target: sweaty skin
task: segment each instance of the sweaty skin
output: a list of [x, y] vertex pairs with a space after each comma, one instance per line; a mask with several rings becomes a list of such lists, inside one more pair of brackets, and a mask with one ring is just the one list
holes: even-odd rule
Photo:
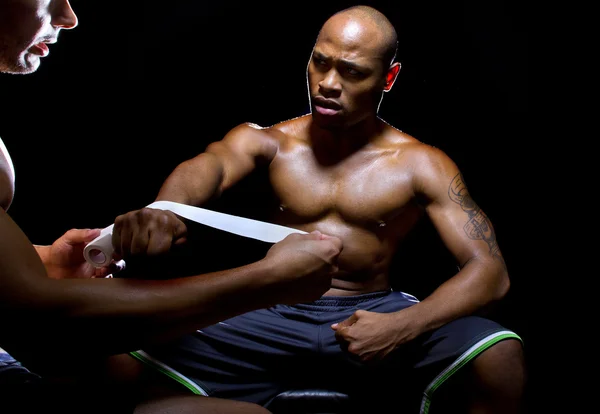
[[[462, 267], [470, 260], [491, 263], [497, 274], [490, 276], [495, 278], [504, 274], [504, 268], [491, 223], [471, 198], [456, 166], [442, 151], [429, 146], [377, 119], [369, 135], [359, 141], [343, 141], [317, 126], [311, 114], [265, 128], [248, 123], [236, 127], [221, 141], [211, 144], [205, 153], [180, 165], [164, 184], [157, 198], [201, 205], [214, 190], [219, 194], [234, 185], [245, 173], [244, 168], [255, 168], [257, 160], [268, 163], [270, 187], [276, 203], [265, 203], [268, 219], [275, 223], [308, 231], [318, 230], [324, 233], [334, 235], [342, 240], [344, 248], [338, 259], [338, 271], [333, 276], [331, 289], [324, 295], [351, 295], [387, 289], [390, 284], [389, 265], [398, 245], [426, 212], [442, 233], [450, 248], [457, 256]], [[204, 169], [219, 164], [217, 178], [200, 181], [189, 176], [203, 169], [202, 177], [208, 177]], [[177, 185], [189, 180], [198, 187]]]
[[[331, 325], [336, 337], [352, 356], [363, 362], [380, 360], [404, 344], [459, 318], [480, 313], [504, 297], [511, 284], [490, 220], [471, 197], [459, 168], [443, 151], [426, 144], [386, 123], [377, 114], [384, 93], [391, 90], [401, 66], [395, 61], [396, 33], [388, 20], [372, 8], [358, 5], [329, 18], [320, 31], [307, 66], [307, 77], [311, 110], [308, 114], [267, 127], [246, 123], [233, 128], [220, 140], [212, 142], [204, 152], [179, 164], [164, 182], [156, 199], [200, 206], [208, 204], [255, 172], [267, 170], [267, 192], [249, 191], [249, 195], [263, 210], [248, 208], [248, 215], [305, 231], [317, 230], [339, 238], [344, 246], [326, 296], [348, 296], [389, 289], [391, 277], [402, 278], [401, 271], [390, 275], [391, 260], [408, 234], [423, 216], [427, 216], [458, 265], [458, 272], [417, 303], [396, 312], [384, 313], [357, 310], [346, 320]], [[469, 399], [469, 404], [479, 412], [517, 413], [524, 384], [523, 353], [517, 340], [504, 340], [487, 349], [470, 363], [466, 378], [481, 388], [472, 387], [465, 393], [448, 391], [450, 395]], [[113, 230], [113, 245], [120, 256], [166, 253], [172, 246], [185, 240], [187, 231], [184, 223], [171, 213], [152, 209], [141, 209], [117, 216]], [[497, 377], [498, 369], [508, 374], [502, 378]]]
[[328, 234], [335, 235], [343, 241], [345, 247], [338, 259], [339, 270], [334, 276], [331, 289], [325, 295], [348, 295], [383, 290], [389, 288], [388, 267], [397, 245], [414, 226], [422, 213], [421, 207], [414, 201], [411, 177], [402, 171], [416, 168], [410, 157], [422, 144], [380, 121], [377, 133], [370, 137], [370, 142], [359, 148], [353, 149], [342, 159], [334, 159], [326, 144], [312, 141], [310, 133], [311, 116], [304, 116], [260, 131], [266, 141], [272, 140], [279, 150], [269, 166], [269, 178], [278, 205], [269, 212], [269, 217], [273, 222], [307, 231], [319, 230]]
[[[344, 248], [338, 259], [339, 268], [326, 295], [351, 295], [386, 289], [390, 286], [388, 269], [397, 246], [425, 213], [460, 266], [460, 271], [409, 311], [417, 319], [420, 332], [435, 328], [455, 318], [479, 312], [505, 295], [509, 287], [509, 280], [491, 222], [470, 196], [458, 167], [443, 151], [425, 144], [388, 124], [376, 115], [384, 93], [392, 89], [401, 65], [393, 61], [396, 36], [388, 21], [362, 7], [333, 16], [322, 26], [308, 63], [307, 74], [312, 113], [264, 128], [250, 123], [241, 124], [228, 132], [221, 140], [211, 143], [203, 153], [178, 165], [164, 182], [156, 199], [200, 206], [219, 196], [258, 168], [268, 167], [271, 190], [276, 202], [264, 211], [269, 221], [307, 231], [318, 230], [341, 238]], [[142, 209], [116, 217], [112, 242], [118, 254], [161, 253], [185, 236], [185, 228], [174, 215]]]

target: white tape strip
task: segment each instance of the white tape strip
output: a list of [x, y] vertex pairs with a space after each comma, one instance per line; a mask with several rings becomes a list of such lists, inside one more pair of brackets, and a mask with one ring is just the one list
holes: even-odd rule
[[[169, 201], [158, 201], [148, 205], [149, 208], [168, 210], [182, 217], [220, 230], [270, 243], [277, 243], [290, 234], [295, 233], [307, 234], [306, 232], [296, 229], [218, 212]], [[113, 224], [103, 229], [100, 235], [86, 246], [84, 250], [84, 258], [91, 264], [97, 267], [102, 267], [110, 264], [114, 250], [112, 244], [112, 234]]]

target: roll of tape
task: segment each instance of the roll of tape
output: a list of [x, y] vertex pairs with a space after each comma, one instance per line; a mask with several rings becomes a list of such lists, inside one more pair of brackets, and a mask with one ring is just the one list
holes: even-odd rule
[[[307, 234], [304, 231], [270, 223], [227, 214], [169, 201], [157, 201], [145, 207], [172, 211], [179, 216], [220, 230], [270, 243], [276, 243], [293, 233]], [[114, 251], [112, 245], [112, 235], [114, 224], [103, 229], [98, 237], [90, 242], [84, 249], [84, 257], [86, 261], [96, 267], [103, 267], [110, 264]]]
[[111, 262], [114, 251], [112, 244], [112, 231], [114, 224], [102, 229], [102, 230], [99, 236], [86, 245], [83, 252], [85, 260], [89, 263], [98, 268], [106, 266]]

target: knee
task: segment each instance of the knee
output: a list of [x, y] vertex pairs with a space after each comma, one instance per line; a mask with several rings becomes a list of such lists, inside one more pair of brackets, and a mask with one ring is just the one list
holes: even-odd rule
[[473, 362], [473, 368], [475, 380], [481, 385], [485, 384], [494, 388], [510, 388], [514, 390], [523, 389], [526, 378], [526, 366], [522, 343], [515, 339], [506, 339], [495, 344], [480, 354]]
[[524, 367], [524, 363], [525, 363], [522, 343], [518, 340], [514, 339], [506, 339], [495, 344], [482, 353], [476, 360], [481, 365], [485, 366], [489, 365], [495, 368], [499, 365], [516, 368], [519, 367]]

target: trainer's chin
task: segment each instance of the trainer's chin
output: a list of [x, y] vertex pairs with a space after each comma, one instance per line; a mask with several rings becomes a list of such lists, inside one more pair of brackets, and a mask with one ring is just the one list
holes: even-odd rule
[[7, 67], [3, 67], [2, 70], [7, 73], [19, 75], [20, 74], [24, 75], [29, 74], [35, 72], [39, 68], [40, 64], [40, 57], [38, 56], [27, 53], [19, 59], [15, 61]]
[[41, 63], [41, 57], [38, 55], [31, 53], [26, 53], [23, 60], [24, 65], [23, 66], [24, 74], [29, 73], [35, 72], [39, 67]]
[[41, 61], [40, 56], [27, 52], [26, 52], [16, 60], [12, 66], [6, 68], [6, 72], [16, 74], [29, 74], [35, 72], [39, 68]]

